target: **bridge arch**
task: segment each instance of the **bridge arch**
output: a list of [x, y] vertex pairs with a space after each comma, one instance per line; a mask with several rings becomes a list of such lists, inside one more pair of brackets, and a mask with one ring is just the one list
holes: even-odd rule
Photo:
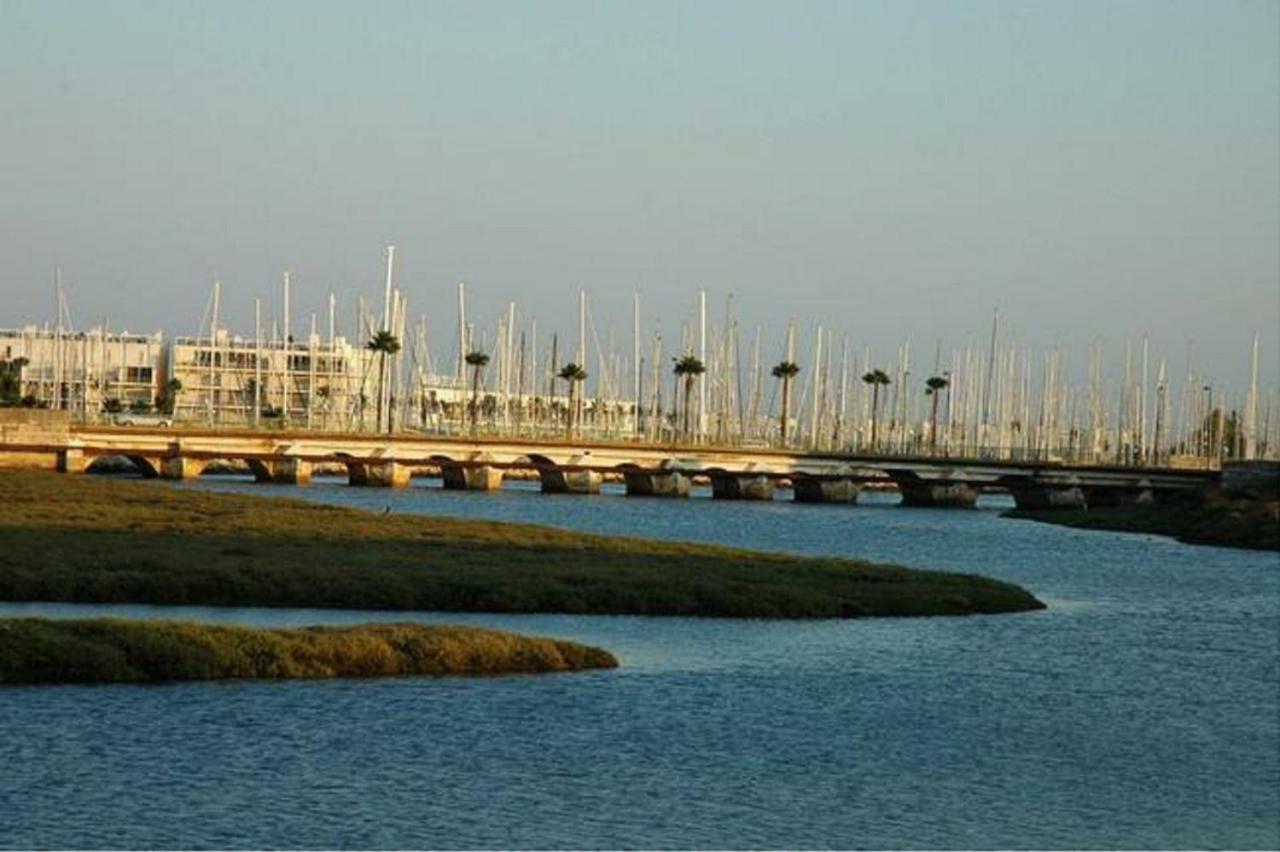
[[156, 478], [160, 476], [160, 459], [138, 455], [127, 455], [126, 457], [141, 474], [145, 478]]
[[536, 468], [552, 468], [560, 466], [560, 463], [546, 455], [537, 453], [529, 453], [518, 457], [513, 460], [513, 464], [527, 464]]
[[140, 456], [131, 456], [109, 453], [92, 456], [84, 466], [84, 472], [95, 474], [136, 473], [148, 478], [153, 478], [159, 475], [158, 459], [155, 464]]

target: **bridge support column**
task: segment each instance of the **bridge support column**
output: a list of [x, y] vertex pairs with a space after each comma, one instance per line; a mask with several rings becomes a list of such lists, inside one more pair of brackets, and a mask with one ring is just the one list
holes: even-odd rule
[[161, 467], [160, 474], [164, 479], [186, 480], [198, 478], [206, 465], [205, 461], [182, 456], [171, 456], [164, 459]]
[[794, 501], [808, 503], [855, 503], [861, 489], [860, 485], [849, 479], [821, 479], [814, 477], [794, 477], [792, 483]]
[[93, 460], [85, 456], [81, 448], [66, 448], [58, 451], [57, 456], [57, 470], [64, 473], [83, 473]]
[[749, 500], [769, 501], [773, 499], [775, 484], [771, 478], [762, 474], [739, 474], [718, 472], [709, 474], [712, 486], [712, 496], [716, 499]]
[[1018, 508], [1039, 510], [1052, 509], [1081, 509], [1086, 507], [1087, 503], [1084, 491], [1079, 486], [1073, 485], [1060, 486], [1050, 485], [1021, 485], [1019, 486], [1008, 486]]
[[975, 506], [980, 489], [967, 483], [944, 480], [932, 480], [915, 477], [898, 477], [891, 474], [899, 488], [903, 506], [942, 508], [970, 508]]
[[403, 488], [409, 485], [413, 468], [406, 465], [393, 461], [371, 463], [365, 466], [366, 474], [365, 485], [371, 487], [380, 487]]
[[503, 470], [486, 465], [476, 466], [466, 466], [458, 464], [441, 464], [441, 471], [444, 488], [450, 490], [493, 491], [501, 488], [504, 474]]
[[[300, 485], [305, 485], [310, 483], [312, 476], [312, 462], [294, 457], [287, 457], [271, 464], [270, 474], [272, 482], [279, 484]], [[254, 469], [255, 477], [259, 476], [258, 471]]]
[[566, 470], [562, 468], [543, 467], [538, 470], [542, 493], [599, 494], [603, 478], [599, 472], [591, 470]]
[[684, 474], [677, 471], [665, 472], [649, 472], [633, 470], [625, 470], [624, 474], [627, 496], [684, 497], [691, 496], [692, 480]]

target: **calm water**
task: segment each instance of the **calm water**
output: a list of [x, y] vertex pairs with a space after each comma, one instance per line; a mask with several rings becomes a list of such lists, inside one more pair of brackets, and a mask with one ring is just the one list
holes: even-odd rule
[[[1082, 532], [998, 518], [999, 499], [971, 512], [904, 510], [873, 494], [857, 507], [628, 500], [615, 495], [550, 497], [522, 487], [495, 494], [451, 493], [420, 486], [398, 493], [324, 484], [290, 490], [210, 479], [195, 487], [285, 494], [379, 509], [530, 521], [602, 532], [701, 540], [800, 552], [840, 554], [997, 576], [1025, 585], [1051, 605], [1046, 613], [961, 619], [784, 623], [616, 617], [421, 615], [415, 620], [475, 623], [584, 641], [614, 649], [624, 664], [618, 671], [544, 677], [0, 688], [0, 846], [187, 847], [1279, 847], [1280, 843], [1280, 560], [1274, 555], [1189, 546], [1154, 537]], [[351, 623], [412, 618], [402, 613], [0, 605], [0, 615], [108, 613], [261, 624]]]

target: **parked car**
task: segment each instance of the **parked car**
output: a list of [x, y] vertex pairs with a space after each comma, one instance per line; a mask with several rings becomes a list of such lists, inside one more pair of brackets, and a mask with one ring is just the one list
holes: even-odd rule
[[166, 428], [173, 426], [172, 416], [149, 413], [124, 412], [116, 415], [113, 420], [115, 425], [126, 426], [144, 426]]

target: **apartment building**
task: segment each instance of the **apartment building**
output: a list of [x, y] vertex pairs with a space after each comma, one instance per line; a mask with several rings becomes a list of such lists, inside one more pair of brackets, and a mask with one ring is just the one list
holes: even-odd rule
[[379, 354], [348, 343], [345, 338], [335, 337], [325, 343], [315, 334], [305, 342], [276, 340], [259, 342], [232, 335], [229, 331], [219, 330], [214, 338], [179, 337], [173, 340], [168, 364], [175, 391], [174, 419], [228, 426], [290, 425], [307, 428], [357, 430], [373, 427], [377, 420], [380, 365]]
[[163, 402], [166, 371], [166, 348], [162, 333], [147, 335], [108, 332], [100, 328], [74, 333], [46, 327], [28, 326], [20, 329], [0, 329], [0, 369], [5, 375], [6, 404], [20, 403], [76, 412], [89, 418], [113, 411], [150, 409]]

